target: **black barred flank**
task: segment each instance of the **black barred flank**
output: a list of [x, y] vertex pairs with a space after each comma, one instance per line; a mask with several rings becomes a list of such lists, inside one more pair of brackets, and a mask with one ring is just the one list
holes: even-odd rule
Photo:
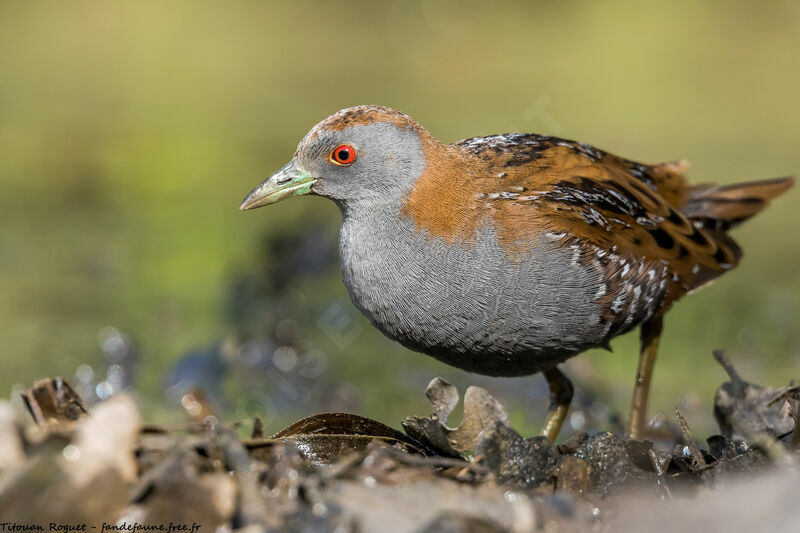
[[630, 174], [650, 189], [656, 190], [655, 180], [653, 178], [648, 167], [645, 165], [638, 163], [633, 163], [629, 171]]
[[654, 238], [657, 245], [663, 249], [667, 250], [672, 249], [675, 243], [673, 238], [664, 230], [660, 228], [656, 228], [658, 229], [647, 230]]
[[579, 207], [592, 207], [610, 212], [619, 215], [627, 215], [635, 218], [648, 216], [647, 212], [634, 196], [624, 189], [615, 184], [608, 182], [599, 182], [583, 177], [579, 177], [577, 182], [563, 180], [557, 183], [552, 190], [544, 197], [549, 200]]

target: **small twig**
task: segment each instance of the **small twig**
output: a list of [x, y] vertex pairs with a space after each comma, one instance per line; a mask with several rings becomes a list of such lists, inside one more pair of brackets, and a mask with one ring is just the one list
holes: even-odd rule
[[449, 467], [456, 467], [475, 471], [479, 473], [488, 473], [488, 468], [475, 462], [469, 462], [462, 460], [453, 458], [436, 456], [432, 457], [416, 455], [410, 454], [394, 448], [388, 447], [383, 450], [399, 461], [411, 465], [436, 467], [434, 466]]
[[767, 406], [772, 406], [782, 400], [787, 399], [797, 399], [800, 395], [800, 386], [796, 385], [791, 381], [790, 384], [782, 389], [776, 396], [767, 403]]
[[[141, 427], [139, 433], [142, 434], [167, 434], [176, 432], [185, 433], [199, 433], [207, 430], [209, 426], [201, 422], [189, 422], [187, 423], [162, 425], [146, 424]], [[231, 426], [238, 427], [235, 423]]]
[[704, 470], [708, 466], [696, 441], [692, 435], [687, 422], [677, 407], [675, 409], [683, 437], [692, 455], [692, 466], [695, 471]]
[[713, 350], [713, 356], [723, 368], [729, 376], [731, 381], [738, 390], [742, 393], [746, 383], [739, 375], [732, 363], [724, 351], [725, 350]]

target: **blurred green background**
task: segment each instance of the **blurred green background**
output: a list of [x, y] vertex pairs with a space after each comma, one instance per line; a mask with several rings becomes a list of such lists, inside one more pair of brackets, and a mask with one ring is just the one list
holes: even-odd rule
[[[546, 402], [541, 376], [511, 380], [475, 378], [386, 341], [352, 308], [335, 266], [315, 276], [291, 280], [292, 290], [272, 290], [273, 301], [236, 305], [266, 270], [284, 259], [263, 243], [315, 223], [303, 246], [312, 251], [335, 245], [339, 211], [325, 199], [305, 197], [246, 214], [236, 210], [246, 192], [289, 159], [298, 141], [316, 122], [342, 107], [368, 103], [388, 105], [411, 114], [443, 141], [509, 131], [531, 131], [581, 140], [642, 162], [689, 158], [692, 181], [730, 182], [800, 173], [800, 4], [792, 0], [769, 2], [743, 1], [587, 2], [398, 1], [394, 2], [1, 2], [0, 13], [0, 386], [3, 397], [41, 377], [63, 375], [92, 387], [117, 363], [114, 341], [138, 356], [114, 379], [135, 391], [150, 421], [169, 421], [184, 416], [171, 406], [164, 381], [191, 349], [208, 350], [223, 338], [222, 365], [246, 370], [219, 376], [230, 420], [264, 410], [271, 425], [339, 403], [291, 393], [278, 379], [255, 380], [241, 360], [242, 320], [250, 332], [273, 328], [269, 307], [290, 294], [293, 326], [302, 329], [303, 354], [315, 349], [323, 362], [309, 375], [311, 392], [332, 384], [345, 406], [394, 425], [404, 416], [429, 412], [422, 390], [431, 377], [443, 374], [462, 388], [477, 381], [505, 401], [522, 431], [535, 432]], [[681, 301], [668, 316], [654, 383], [651, 411], [671, 412], [676, 403], [692, 413], [690, 424], [711, 428], [709, 403], [724, 374], [711, 357], [712, 348], [726, 347], [744, 378], [778, 386], [800, 375], [800, 237], [799, 188], [734, 233], [746, 252], [742, 265], [712, 286]], [[615, 341], [615, 352], [590, 352], [566, 365], [577, 384], [616, 412], [626, 413], [636, 362], [636, 334]], [[300, 368], [296, 353], [277, 350], [270, 372], [280, 378]]]

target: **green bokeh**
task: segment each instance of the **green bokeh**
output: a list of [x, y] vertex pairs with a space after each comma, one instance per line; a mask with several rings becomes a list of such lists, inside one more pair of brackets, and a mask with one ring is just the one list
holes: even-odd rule
[[[336, 207], [320, 198], [300, 198], [248, 214], [236, 210], [246, 191], [289, 159], [299, 138], [316, 122], [339, 108], [366, 103], [390, 105], [411, 114], [443, 141], [507, 131], [533, 131], [582, 140], [635, 160], [655, 161], [685, 158], [693, 162], [690, 179], [725, 183], [800, 172], [800, 3], [764, 1], [585, 2], [228, 2], [2, 2], [0, 14], [0, 392], [43, 376], [70, 375], [79, 363], [98, 361], [97, 331], [111, 324], [134, 336], [142, 347], [141, 402], [158, 417], [160, 376], [180, 353], [226, 334], [221, 302], [231, 273], [254, 265], [254, 251], [262, 233], [292, 231], [314, 211], [329, 221], [330, 232], [320, 238], [334, 239], [339, 215]], [[713, 286], [685, 299], [669, 314], [653, 391], [653, 410], [670, 410], [680, 396], [692, 393], [707, 404], [723, 375], [710, 356], [712, 348], [727, 347], [745, 377], [778, 385], [800, 375], [800, 229], [797, 188], [735, 234], [747, 253], [742, 265]], [[387, 342], [361, 318], [365, 332], [352, 347], [341, 351], [322, 336], [316, 340], [330, 355], [332, 376], [353, 382], [365, 396], [364, 413], [393, 424], [406, 414], [427, 410], [419, 385], [435, 374], [449, 375], [464, 387], [471, 378]], [[618, 408], [626, 405], [635, 366], [635, 335], [614, 342], [615, 354], [597, 351], [568, 364], [578, 381], [592, 381]], [[335, 277], [314, 292], [332, 300], [347, 300], [344, 286]], [[397, 375], [419, 375], [419, 383], [398, 382]]]

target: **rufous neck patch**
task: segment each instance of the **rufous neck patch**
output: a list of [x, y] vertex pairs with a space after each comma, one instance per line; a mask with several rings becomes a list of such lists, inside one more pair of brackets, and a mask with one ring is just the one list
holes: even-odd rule
[[492, 225], [501, 243], [510, 250], [520, 244], [525, 248], [537, 241], [541, 223], [530, 204], [547, 184], [541, 179], [547, 159], [538, 152], [550, 149], [549, 145], [533, 146], [526, 153], [504, 151], [500, 145], [503, 140], [500, 135], [496, 144], [484, 142], [471, 146], [467, 140], [453, 145], [444, 145], [429, 135], [422, 136], [426, 167], [406, 199], [402, 212], [420, 230], [451, 243], [474, 244], [478, 228], [487, 222]]

